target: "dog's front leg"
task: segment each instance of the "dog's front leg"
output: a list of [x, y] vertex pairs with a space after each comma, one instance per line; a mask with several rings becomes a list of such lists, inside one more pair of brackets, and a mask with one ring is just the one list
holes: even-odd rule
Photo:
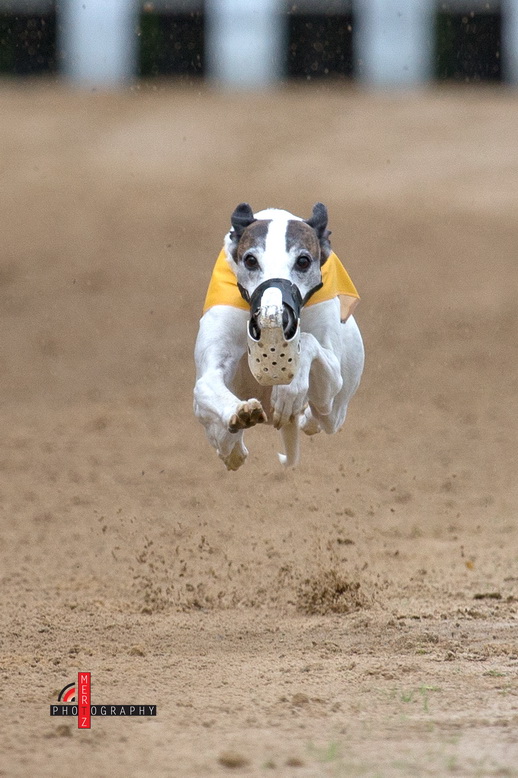
[[296, 420], [309, 401], [322, 415], [329, 414], [335, 397], [341, 389], [343, 383], [338, 359], [331, 349], [324, 348], [311, 333], [303, 332], [301, 336], [301, 351], [299, 368], [295, 376], [290, 384], [274, 386], [272, 393], [273, 425], [278, 429], [292, 421]]
[[194, 392], [194, 413], [205, 428], [208, 439], [224, 462], [228, 469], [235, 470], [243, 464], [248, 453], [243, 441], [243, 430], [256, 424], [265, 422], [267, 418], [259, 400], [252, 398], [240, 400], [231, 390], [238, 367], [246, 351], [246, 325], [248, 317], [247, 312], [227, 306], [214, 306], [202, 318], [195, 349], [195, 357], [197, 376]]

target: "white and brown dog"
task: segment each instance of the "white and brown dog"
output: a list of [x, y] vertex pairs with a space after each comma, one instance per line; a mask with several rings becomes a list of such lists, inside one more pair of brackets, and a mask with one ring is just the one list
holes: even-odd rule
[[337, 432], [344, 423], [349, 402], [359, 385], [364, 363], [363, 342], [357, 325], [351, 314], [358, 297], [356, 290], [330, 246], [326, 206], [317, 202], [310, 220], [303, 220], [283, 210], [268, 209], [254, 215], [249, 205], [243, 202], [236, 209], [211, 281], [195, 347], [196, 381], [194, 392], [194, 412], [205, 428], [209, 440], [229, 470], [237, 470], [249, 455], [243, 441], [243, 431], [259, 423], [270, 423], [281, 432], [286, 454], [278, 456], [285, 466], [296, 466], [299, 456], [299, 429], [310, 435], [322, 430], [330, 434]]

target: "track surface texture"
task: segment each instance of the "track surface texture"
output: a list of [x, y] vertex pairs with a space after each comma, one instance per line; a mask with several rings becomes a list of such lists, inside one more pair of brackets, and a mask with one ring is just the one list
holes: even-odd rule
[[[518, 776], [518, 497], [516, 471], [518, 171], [518, 96], [503, 89], [448, 89], [388, 97], [341, 86], [287, 87], [265, 95], [235, 95], [158, 81], [115, 95], [75, 93], [54, 82], [1, 82], [0, 305], [1, 511], [0, 776], [145, 776], [191, 778], [206, 776]], [[245, 434], [251, 457], [239, 473], [227, 473], [192, 415], [193, 347], [206, 286], [233, 208], [244, 199], [257, 209], [275, 205], [307, 217], [318, 199], [328, 205], [333, 244], [363, 296], [356, 314], [368, 351], [364, 379], [340, 434], [303, 439], [300, 468], [285, 474], [276, 459], [280, 435], [264, 425]], [[49, 717], [49, 706], [79, 670], [92, 672], [92, 703], [157, 704], [157, 718], [93, 718], [91, 731], [79, 731], [75, 720]]]

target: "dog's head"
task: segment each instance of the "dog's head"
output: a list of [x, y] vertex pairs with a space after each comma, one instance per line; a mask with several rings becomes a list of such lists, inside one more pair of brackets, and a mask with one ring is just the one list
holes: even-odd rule
[[319, 202], [314, 206], [312, 216], [306, 221], [284, 210], [270, 209], [254, 214], [248, 203], [240, 203], [232, 214], [231, 221], [232, 228], [226, 237], [226, 251], [234, 266], [241, 294], [251, 302], [256, 291], [266, 291], [269, 281], [284, 281], [283, 298], [288, 305], [290, 296], [294, 303], [300, 295], [300, 301], [296, 313], [298, 318], [300, 307], [321, 284], [321, 267], [327, 259], [331, 251], [329, 240], [330, 233], [327, 229], [328, 216], [326, 206]]
[[[293, 362], [299, 352], [300, 324], [300, 310], [313, 293], [322, 286], [321, 268], [331, 252], [327, 227], [327, 208], [321, 203], [315, 204], [311, 219], [303, 220], [283, 210], [270, 209], [254, 214], [248, 203], [240, 203], [231, 216], [232, 229], [226, 237], [225, 246], [229, 259], [233, 264], [241, 294], [250, 305], [250, 318], [248, 328], [250, 364], [256, 378], [271, 383], [284, 383], [293, 377]], [[286, 365], [279, 361], [279, 355], [286, 361]], [[269, 340], [268, 350], [263, 346]]]

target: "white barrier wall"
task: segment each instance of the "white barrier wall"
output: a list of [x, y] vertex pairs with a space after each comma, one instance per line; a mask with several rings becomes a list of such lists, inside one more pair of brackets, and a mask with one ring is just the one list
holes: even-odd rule
[[283, 65], [283, 57], [286, 45], [286, 16], [280, 14], [286, 9], [283, 0], [205, 0], [205, 30], [206, 58], [209, 77], [214, 80], [228, 87], [250, 89], [266, 87], [275, 83], [282, 77]]
[[[502, 12], [502, 67], [504, 80], [518, 85], [518, 0], [362, 0], [300, 0], [296, 3], [286, 0], [204, 0], [175, 0], [149, 0], [155, 12], [188, 12], [205, 8], [206, 24], [206, 58], [209, 78], [231, 88], [261, 88], [275, 83], [282, 77], [287, 44], [287, 12], [295, 5], [300, 11], [317, 13], [324, 8], [344, 12], [352, 9], [354, 13], [355, 75], [365, 83], [383, 88], [397, 88], [422, 84], [431, 78], [434, 41], [434, 15], [440, 10], [462, 13]], [[123, 84], [136, 75], [138, 50], [137, 23], [145, 0], [0, 0], [0, 11], [28, 13], [48, 12], [55, 7], [58, 13], [59, 57], [64, 74], [77, 84], [102, 88]]]
[[108, 88], [120, 85], [135, 77], [137, 70], [137, 56], [138, 46], [137, 27], [140, 4], [137, 0], [60, 0], [58, 11], [59, 15], [59, 37], [58, 48], [63, 73], [77, 84], [87, 87]]
[[354, 6], [355, 12], [355, 23], [353, 29], [358, 77], [364, 82], [376, 87], [402, 87], [413, 86], [427, 82], [432, 74], [433, 28], [433, 15], [435, 3], [430, 0], [357, 0]]
[[502, 64], [504, 80], [510, 83], [518, 84], [518, 0], [501, 0], [502, 12]]

